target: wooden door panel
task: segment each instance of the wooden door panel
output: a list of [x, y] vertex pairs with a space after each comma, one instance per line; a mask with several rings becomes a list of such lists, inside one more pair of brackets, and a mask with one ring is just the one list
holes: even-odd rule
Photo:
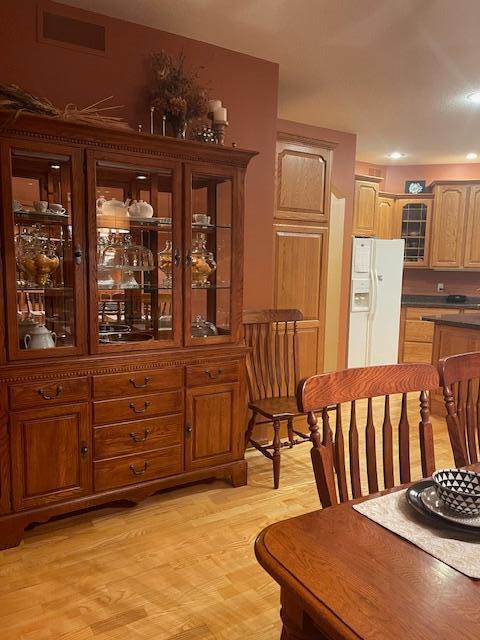
[[480, 185], [475, 185], [470, 188], [467, 223], [466, 229], [465, 244], [464, 266], [468, 268], [480, 268]]
[[92, 481], [91, 466], [91, 434], [87, 404], [79, 404], [46, 409], [32, 410], [11, 414], [11, 447], [13, 468], [17, 471], [13, 476], [13, 496], [14, 508], [18, 510], [60, 501], [90, 493]]
[[330, 200], [330, 168], [331, 150], [326, 147], [314, 145], [307, 142], [279, 140], [277, 144], [276, 189], [276, 218], [300, 219], [321, 222], [328, 220]]
[[236, 383], [187, 389], [187, 435], [185, 444], [186, 462], [186, 469], [191, 470], [229, 462], [239, 456], [241, 445], [238, 430], [240, 385]]
[[318, 319], [322, 277], [324, 242], [325, 230], [308, 228], [283, 226], [276, 225], [274, 230], [275, 238], [275, 264], [274, 303], [276, 308], [297, 308], [303, 313], [305, 319]]
[[355, 199], [354, 212], [353, 233], [356, 235], [373, 235], [375, 230], [375, 225], [377, 209], [378, 183], [357, 180], [355, 184]]
[[377, 213], [375, 223], [375, 236], [382, 239], [391, 239], [400, 237], [400, 230], [398, 229], [399, 225], [396, 224], [395, 213], [395, 206], [394, 199], [392, 198], [382, 196], [378, 198], [377, 209]]
[[431, 267], [460, 267], [462, 263], [465, 212], [467, 187], [463, 185], [443, 185], [435, 188], [435, 202], [432, 232], [432, 246]]

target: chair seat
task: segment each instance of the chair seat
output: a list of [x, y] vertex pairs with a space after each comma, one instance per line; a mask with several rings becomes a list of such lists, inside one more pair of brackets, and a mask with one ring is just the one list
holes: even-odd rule
[[298, 409], [296, 399], [293, 397], [274, 397], [270, 398], [258, 399], [249, 403], [249, 408], [254, 411], [262, 415], [272, 421], [275, 419], [287, 419], [289, 418], [304, 415]]

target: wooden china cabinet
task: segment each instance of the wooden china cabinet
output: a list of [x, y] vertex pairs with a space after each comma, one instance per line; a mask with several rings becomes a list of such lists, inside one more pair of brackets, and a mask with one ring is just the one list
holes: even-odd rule
[[247, 482], [243, 446], [246, 349], [242, 342], [241, 318], [242, 304], [244, 175], [253, 152], [23, 115], [15, 120], [4, 111], [0, 115], [2, 245], [0, 388], [1, 398], [0, 439], [0, 549], [18, 544], [25, 526], [67, 512], [121, 500], [135, 501], [164, 488], [209, 478], [225, 478], [237, 487]]

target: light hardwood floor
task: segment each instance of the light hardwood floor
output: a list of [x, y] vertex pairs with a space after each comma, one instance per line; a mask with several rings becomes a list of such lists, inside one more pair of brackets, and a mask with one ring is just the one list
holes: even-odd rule
[[[309, 443], [283, 453], [281, 489], [273, 491], [271, 463], [257, 452], [248, 452], [249, 486], [234, 489], [223, 483], [201, 484], [154, 496], [133, 508], [105, 509], [66, 518], [37, 527], [26, 533], [21, 546], [0, 553], [0, 639], [5, 640], [118, 640], [278, 640], [280, 631], [278, 587], [255, 561], [253, 543], [259, 531], [270, 523], [320, 508], [310, 466]], [[437, 467], [448, 466], [452, 463], [444, 422], [435, 420]], [[412, 426], [417, 420], [412, 403]]]

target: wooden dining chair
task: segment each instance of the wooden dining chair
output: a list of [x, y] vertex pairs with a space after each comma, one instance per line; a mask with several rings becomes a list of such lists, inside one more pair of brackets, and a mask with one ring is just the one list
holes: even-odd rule
[[[312, 445], [311, 456], [319, 497], [324, 508], [362, 495], [362, 484], [368, 487], [368, 494], [411, 481], [411, 468], [410, 457], [411, 447], [410, 426], [408, 414], [408, 392], [419, 392], [419, 440], [422, 477], [430, 476], [435, 467], [433, 437], [429, 407], [429, 391], [438, 387], [439, 381], [437, 369], [429, 364], [398, 364], [348, 369], [332, 373], [312, 376], [300, 382], [297, 391], [298, 411], [307, 414]], [[375, 429], [374, 416], [378, 401], [380, 397], [380, 410], [383, 405], [381, 429]], [[365, 442], [365, 460], [361, 465], [360, 440], [359, 434], [363, 429]], [[398, 403], [398, 426], [394, 427], [393, 410]], [[394, 451], [398, 448], [398, 473], [395, 472]], [[383, 488], [379, 479], [379, 460], [383, 469]], [[345, 440], [348, 444], [349, 474], [347, 472]], [[322, 433], [319, 428], [317, 413], [321, 416]], [[344, 410], [347, 416], [342, 415], [343, 403], [348, 403]], [[377, 459], [377, 444], [381, 440], [381, 455], [379, 446]], [[348, 423], [348, 435], [342, 426]], [[336, 410], [326, 411], [333, 404]], [[400, 398], [390, 398], [399, 394]], [[398, 444], [394, 446], [394, 436]]]
[[439, 361], [438, 368], [446, 409], [446, 418], [450, 442], [456, 467], [459, 467], [479, 461], [480, 436], [480, 394], [479, 390], [480, 368], [480, 352], [473, 352], [445, 357]]
[[[297, 444], [309, 441], [309, 436], [295, 429], [294, 419], [302, 414], [297, 409], [295, 391], [299, 378], [298, 332], [297, 323], [303, 319], [302, 313], [295, 309], [268, 309], [256, 311], [243, 311], [243, 318], [246, 345], [251, 348], [247, 362], [249, 399], [248, 406], [252, 413], [245, 435], [245, 446], [252, 445], [273, 462], [274, 489], [279, 488], [280, 472], [280, 453], [282, 448], [287, 447], [291, 448]], [[261, 444], [251, 437], [256, 425], [273, 424], [273, 439], [270, 445]], [[287, 441], [282, 442], [280, 432], [282, 422], [287, 424]]]

